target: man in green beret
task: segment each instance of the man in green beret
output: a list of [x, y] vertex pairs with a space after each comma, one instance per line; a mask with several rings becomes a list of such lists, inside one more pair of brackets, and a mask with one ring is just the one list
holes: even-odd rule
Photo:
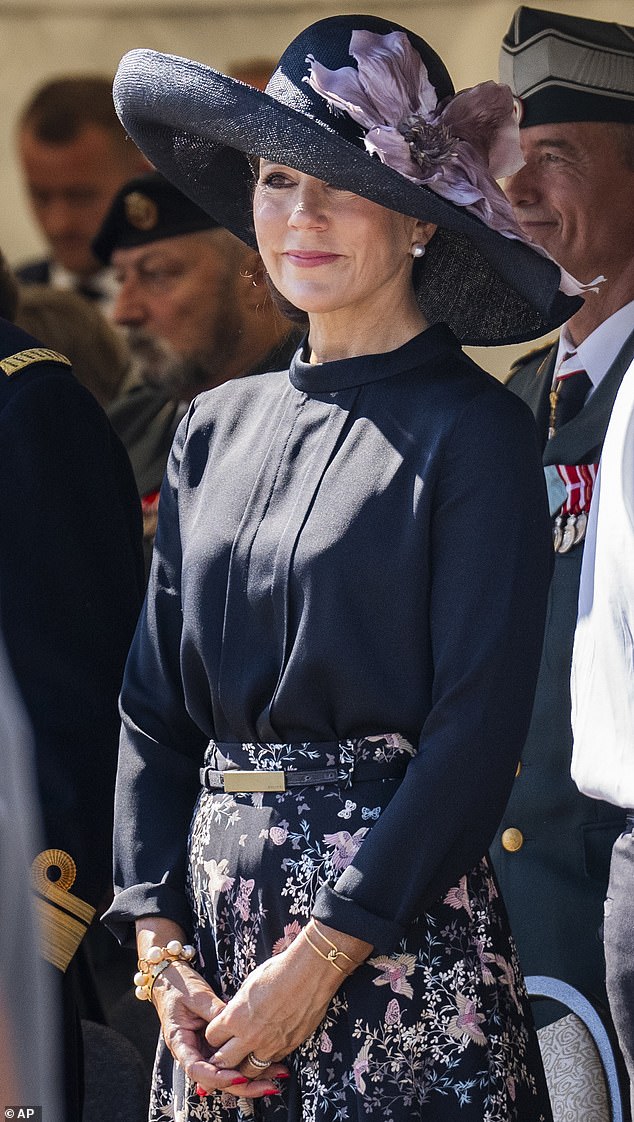
[[111, 406], [108, 414], [130, 457], [143, 504], [146, 559], [149, 563], [157, 519], [159, 491], [174, 433], [194, 395], [234, 378], [286, 367], [298, 339], [289, 322], [275, 309], [263, 281], [259, 255], [231, 234], [156, 172], [128, 181], [116, 196], [92, 246], [97, 257], [114, 270], [118, 291], [113, 312], [114, 321], [124, 328], [139, 377], [131, 390]]

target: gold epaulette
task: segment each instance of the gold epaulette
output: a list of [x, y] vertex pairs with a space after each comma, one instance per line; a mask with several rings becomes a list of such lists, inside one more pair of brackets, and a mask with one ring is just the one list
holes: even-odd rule
[[24, 350], [0, 360], [0, 369], [9, 377], [30, 365], [40, 362], [57, 362], [68, 366], [72, 365], [70, 360], [62, 354], [51, 349], [35, 347]]
[[[39, 854], [32, 863], [32, 879], [40, 931], [40, 949], [43, 957], [64, 973], [77, 949], [95, 914], [95, 908], [70, 893], [76, 874], [75, 861], [63, 850], [49, 849]], [[55, 874], [55, 879], [51, 879], [51, 874]]]

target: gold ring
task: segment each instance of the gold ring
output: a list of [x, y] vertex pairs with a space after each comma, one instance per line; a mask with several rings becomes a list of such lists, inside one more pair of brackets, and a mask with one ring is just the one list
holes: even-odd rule
[[261, 1070], [267, 1069], [273, 1061], [269, 1060], [263, 1060], [255, 1056], [253, 1052], [250, 1052], [247, 1057], [247, 1060], [249, 1064], [256, 1069]]

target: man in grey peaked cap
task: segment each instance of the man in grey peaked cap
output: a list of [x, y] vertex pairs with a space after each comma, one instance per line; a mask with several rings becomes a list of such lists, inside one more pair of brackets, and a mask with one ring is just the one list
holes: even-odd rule
[[620, 381], [634, 355], [634, 228], [631, 205], [634, 194], [634, 28], [520, 6], [502, 45], [500, 77], [511, 86], [521, 105], [521, 135], [525, 164], [505, 185], [520, 226], [581, 282], [596, 282], [579, 311], [564, 325], [558, 342], [526, 356], [513, 367], [508, 385], [531, 406], [539, 428], [552, 517], [555, 564], [543, 654], [531, 726], [510, 799], [492, 851], [525, 973], [557, 976], [605, 1003], [605, 966], [601, 924], [612, 847], [624, 824], [623, 809], [579, 793], [571, 777], [570, 671], [582, 556], [592, 489], [608, 422]]

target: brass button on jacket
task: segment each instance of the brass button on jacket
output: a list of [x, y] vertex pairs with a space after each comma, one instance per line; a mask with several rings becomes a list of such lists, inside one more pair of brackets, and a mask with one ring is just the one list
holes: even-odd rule
[[508, 828], [503, 832], [501, 840], [503, 848], [509, 852], [516, 852], [521, 848], [524, 842], [523, 835], [519, 829], [515, 828]]

